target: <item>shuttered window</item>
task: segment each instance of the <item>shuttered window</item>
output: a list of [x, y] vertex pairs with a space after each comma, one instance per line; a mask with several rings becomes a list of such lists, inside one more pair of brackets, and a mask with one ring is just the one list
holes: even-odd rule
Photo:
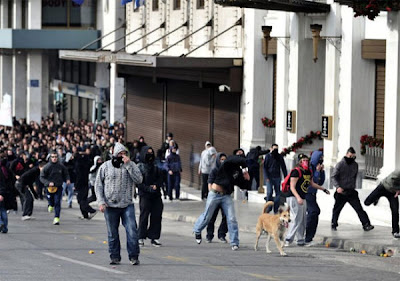
[[384, 139], [384, 114], [385, 92], [385, 61], [377, 60], [376, 63], [376, 80], [375, 103], [375, 137], [377, 138]]

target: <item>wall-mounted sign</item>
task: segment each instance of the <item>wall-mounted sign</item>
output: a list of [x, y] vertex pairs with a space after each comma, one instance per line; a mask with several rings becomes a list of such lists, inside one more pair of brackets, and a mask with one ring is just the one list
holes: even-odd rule
[[287, 111], [286, 125], [286, 129], [292, 133], [295, 133], [296, 131], [296, 111], [290, 110]]
[[330, 140], [332, 139], [332, 116], [322, 115], [321, 120], [321, 136]]
[[39, 80], [33, 79], [31, 79], [30, 82], [30, 87], [39, 87]]

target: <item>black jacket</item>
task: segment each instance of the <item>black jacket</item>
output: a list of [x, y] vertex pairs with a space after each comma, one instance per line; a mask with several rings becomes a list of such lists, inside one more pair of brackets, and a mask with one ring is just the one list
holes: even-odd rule
[[285, 163], [283, 157], [279, 154], [274, 155], [273, 153], [270, 153], [266, 155], [264, 163], [264, 170], [266, 179], [279, 178], [281, 178], [281, 174], [280, 171], [282, 170], [283, 175], [284, 179], [287, 175], [287, 171]]
[[234, 190], [235, 185], [239, 186], [239, 188], [244, 189], [249, 189], [249, 181], [245, 180], [243, 177], [242, 169], [247, 167], [246, 158], [233, 155], [226, 159], [218, 170], [215, 178], [214, 183], [223, 187], [226, 194], [231, 194]]
[[[137, 165], [142, 174], [143, 178], [142, 183], [138, 185], [139, 196], [147, 197], [152, 198], [161, 196], [160, 190], [162, 186], [163, 182], [163, 177], [162, 172], [157, 166], [155, 159], [154, 150], [148, 146], [144, 146], [141, 151], [140, 158], [140, 163]], [[148, 149], [152, 149], [154, 157], [152, 162], [147, 162], [145, 157]], [[151, 186], [156, 184], [156, 191]]]
[[37, 179], [40, 175], [40, 170], [38, 166], [36, 166], [27, 171], [23, 174], [21, 176], [18, 180], [23, 186], [33, 186], [33, 183], [35, 183]]

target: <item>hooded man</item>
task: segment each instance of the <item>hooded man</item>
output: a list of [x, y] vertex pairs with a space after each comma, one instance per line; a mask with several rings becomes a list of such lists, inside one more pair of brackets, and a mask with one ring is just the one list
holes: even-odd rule
[[337, 229], [339, 216], [341, 211], [347, 202], [351, 205], [356, 212], [362, 224], [364, 231], [370, 231], [375, 227], [371, 225], [368, 215], [362, 208], [356, 187], [356, 182], [358, 171], [358, 165], [355, 161], [356, 157], [356, 153], [353, 147], [350, 147], [341, 161], [337, 163], [331, 177], [332, 184], [337, 189], [334, 195], [335, 203], [333, 208], [331, 226], [332, 230], [336, 231]]
[[365, 200], [364, 205], [368, 206], [372, 204], [377, 205], [380, 197], [384, 196], [388, 199], [392, 215], [392, 234], [394, 238], [400, 238], [399, 227], [399, 204], [398, 197], [400, 193], [400, 170], [395, 170], [380, 182], [380, 184], [371, 193]]
[[[138, 185], [139, 195], [140, 214], [139, 223], [139, 229], [138, 233], [139, 239], [139, 246], [144, 246], [144, 240], [147, 238], [151, 239], [151, 244], [156, 247], [160, 247], [162, 245], [159, 241], [161, 230], [161, 224], [163, 208], [163, 203], [161, 197], [161, 189], [163, 182], [163, 175], [161, 170], [157, 166], [155, 162], [155, 157], [154, 150], [148, 146], [144, 146], [141, 151], [140, 160], [142, 161], [137, 165], [142, 174], [143, 182]], [[150, 226], [148, 222], [150, 216]]]
[[216, 154], [216, 149], [212, 146], [211, 142], [207, 141], [205, 144], [205, 149], [202, 151], [199, 165], [198, 174], [201, 175], [202, 179], [202, 183], [201, 196], [202, 200], [207, 198], [208, 192], [208, 178], [211, 171], [214, 167]]
[[94, 157], [93, 164], [89, 171], [89, 181], [90, 189], [92, 194], [91, 195], [88, 199], [88, 203], [93, 202], [97, 200], [95, 193], [95, 189], [94, 188], [97, 175], [100, 167], [103, 163], [102, 157], [98, 155]]
[[99, 210], [104, 213], [107, 226], [109, 251], [111, 260], [110, 264], [119, 264], [121, 260], [120, 249], [121, 249], [118, 229], [121, 220], [126, 231], [127, 239], [127, 249], [130, 261], [132, 265], [139, 265], [139, 252], [138, 237], [133, 196], [135, 185], [142, 183], [143, 178], [138, 166], [129, 159], [127, 149], [121, 144], [117, 142], [114, 147], [112, 159], [107, 161], [100, 167], [95, 183], [95, 187], [97, 202], [99, 206]]
[[[218, 229], [218, 238], [221, 242], [226, 243], [227, 243], [226, 238], [226, 234], [228, 231], [226, 216], [221, 206], [218, 206], [215, 210], [207, 226], [207, 232], [206, 241], [210, 244], [214, 236], [214, 226], [219, 210], [221, 210], [222, 220]], [[227, 157], [225, 153], [218, 153], [216, 157], [216, 164], [214, 170], [213, 168], [210, 174], [209, 173], [208, 182], [208, 190], [210, 190], [212, 185], [214, 182], [218, 170]]]

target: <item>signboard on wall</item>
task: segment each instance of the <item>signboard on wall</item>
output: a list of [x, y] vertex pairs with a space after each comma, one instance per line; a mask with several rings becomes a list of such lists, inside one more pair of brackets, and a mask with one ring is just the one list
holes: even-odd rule
[[35, 79], [31, 79], [29, 85], [31, 87], [39, 87], [39, 80]]
[[322, 137], [327, 139], [330, 140], [332, 139], [332, 116], [322, 115], [321, 120], [321, 135]]
[[290, 133], [295, 133], [296, 131], [296, 111], [292, 110], [288, 110], [287, 112], [286, 125], [286, 130], [292, 132]]

